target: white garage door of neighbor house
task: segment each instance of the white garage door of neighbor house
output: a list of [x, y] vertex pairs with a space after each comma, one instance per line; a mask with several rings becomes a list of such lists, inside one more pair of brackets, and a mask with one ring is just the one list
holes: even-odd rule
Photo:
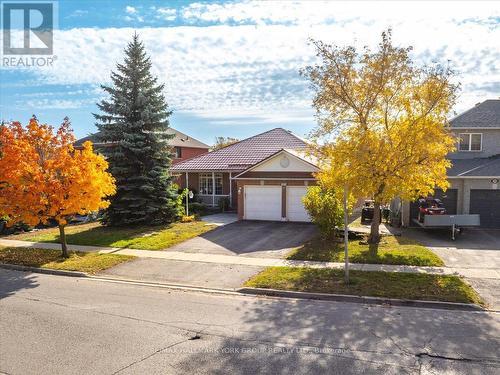
[[245, 219], [250, 220], [272, 220], [281, 221], [281, 202], [282, 190], [281, 186], [247, 186], [245, 188], [245, 201], [244, 203]]
[[287, 186], [287, 218], [289, 221], [304, 222], [310, 222], [311, 219], [303, 205], [302, 200], [307, 191], [307, 187], [303, 186]]

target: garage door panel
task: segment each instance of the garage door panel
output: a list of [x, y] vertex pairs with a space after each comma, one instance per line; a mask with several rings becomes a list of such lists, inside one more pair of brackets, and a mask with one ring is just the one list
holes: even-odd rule
[[245, 219], [250, 220], [274, 220], [278, 221], [281, 220], [281, 202], [282, 190], [281, 186], [245, 186], [245, 201], [244, 205], [245, 213]]
[[302, 200], [303, 196], [307, 193], [307, 187], [303, 186], [298, 187], [288, 186], [287, 189], [287, 218], [289, 221], [306, 222], [310, 222], [311, 219], [304, 206]]
[[500, 228], [500, 190], [480, 189], [471, 189], [470, 194], [470, 208], [469, 212], [472, 214], [479, 214], [480, 218], [481, 226], [487, 228]]

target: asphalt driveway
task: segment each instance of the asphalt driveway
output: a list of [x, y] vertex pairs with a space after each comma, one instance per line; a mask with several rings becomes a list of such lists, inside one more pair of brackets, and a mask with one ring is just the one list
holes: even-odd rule
[[[443, 260], [446, 266], [465, 268], [488, 269], [500, 270], [500, 230], [488, 230], [472, 229], [464, 231], [455, 241], [450, 240], [450, 230], [431, 230], [409, 229], [405, 231], [405, 235], [410, 236], [431, 249], [434, 252]], [[466, 279], [482, 297], [492, 309], [500, 310], [500, 281], [498, 280], [481, 278], [481, 273], [476, 277]]]
[[99, 273], [99, 276], [113, 277], [148, 282], [161, 283], [210, 288], [223, 289], [238, 289], [248, 279], [264, 269], [265, 267], [206, 263], [200, 262], [178, 261], [148, 258], [140, 258], [130, 262], [126, 262], [103, 271]]
[[469, 267], [474, 268], [491, 268], [500, 269], [500, 230], [487, 230], [471, 229], [458, 236], [455, 241], [451, 240], [449, 230], [432, 230], [410, 229], [405, 231], [405, 235], [410, 236], [431, 249], [442, 258], [447, 266], [460, 267], [465, 268]]
[[252, 221], [239, 221], [231, 224], [226, 225], [174, 246], [167, 250], [171, 251], [231, 255], [235, 255], [276, 258], [282, 258], [291, 250], [301, 245], [317, 233], [317, 229], [314, 225], [307, 223], [295, 223]]

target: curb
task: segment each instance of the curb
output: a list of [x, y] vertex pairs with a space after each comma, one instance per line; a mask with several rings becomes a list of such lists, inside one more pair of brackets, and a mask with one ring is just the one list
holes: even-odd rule
[[55, 275], [75, 277], [90, 277], [87, 273], [75, 271], [59, 270], [27, 266], [8, 264], [4, 264], [0, 263], [0, 268], [12, 270], [22, 271], [29, 272]]
[[169, 283], [163, 283], [151, 281], [147, 281], [130, 279], [109, 277], [101, 276], [87, 275], [87, 279], [92, 280], [109, 282], [129, 284], [144, 286], [156, 287], [169, 289], [189, 291], [195, 291], [207, 293], [213, 293], [233, 295], [241, 295], [238, 290], [231, 289], [213, 288], [204, 287], [192, 285]]
[[257, 288], [243, 287], [237, 290], [243, 294], [260, 295], [276, 297], [322, 300], [329, 301], [357, 303], [384, 305], [407, 307], [416, 307], [438, 309], [470, 311], [489, 311], [479, 305], [473, 304], [435, 301], [415, 300], [398, 299], [377, 297], [319, 293], [291, 291], [273, 289]]
[[482, 312], [495, 312], [495, 310], [489, 310], [478, 305], [474, 304], [434, 301], [412, 300], [350, 295], [318, 293], [280, 290], [275, 289], [255, 288], [246, 287], [235, 289], [225, 289], [211, 288], [189, 285], [160, 283], [129, 279], [106, 277], [94, 276], [83, 272], [59, 270], [17, 265], [5, 264], [0, 264], [0, 268], [12, 270], [54, 275], [85, 278], [91, 280], [120, 283], [187, 291], [193, 291], [207, 293], [230, 295], [265, 296], [271, 297], [305, 299], [338, 302], [358, 303], [380, 305], [386, 305], [402, 307], [411, 307]]

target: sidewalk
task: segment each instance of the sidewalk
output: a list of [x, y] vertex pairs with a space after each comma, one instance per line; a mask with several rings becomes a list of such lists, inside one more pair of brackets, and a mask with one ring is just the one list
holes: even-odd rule
[[[72, 245], [67, 245], [70, 251], [109, 253], [125, 255], [132, 255], [141, 258], [152, 258], [175, 261], [182, 261], [232, 265], [262, 267], [283, 266], [295, 267], [328, 268], [342, 269], [345, 263], [305, 261], [237, 256], [212, 254], [189, 253], [170, 251], [154, 251], [119, 248]], [[447, 267], [427, 267], [396, 265], [370, 264], [364, 264], [350, 263], [350, 269], [354, 270], [417, 273], [449, 275], [454, 274], [469, 278], [476, 278], [500, 280], [500, 271], [496, 269]], [[38, 243], [34, 242], [0, 239], [0, 245], [14, 247], [33, 247], [47, 249], [60, 249], [60, 245], [56, 243]]]

